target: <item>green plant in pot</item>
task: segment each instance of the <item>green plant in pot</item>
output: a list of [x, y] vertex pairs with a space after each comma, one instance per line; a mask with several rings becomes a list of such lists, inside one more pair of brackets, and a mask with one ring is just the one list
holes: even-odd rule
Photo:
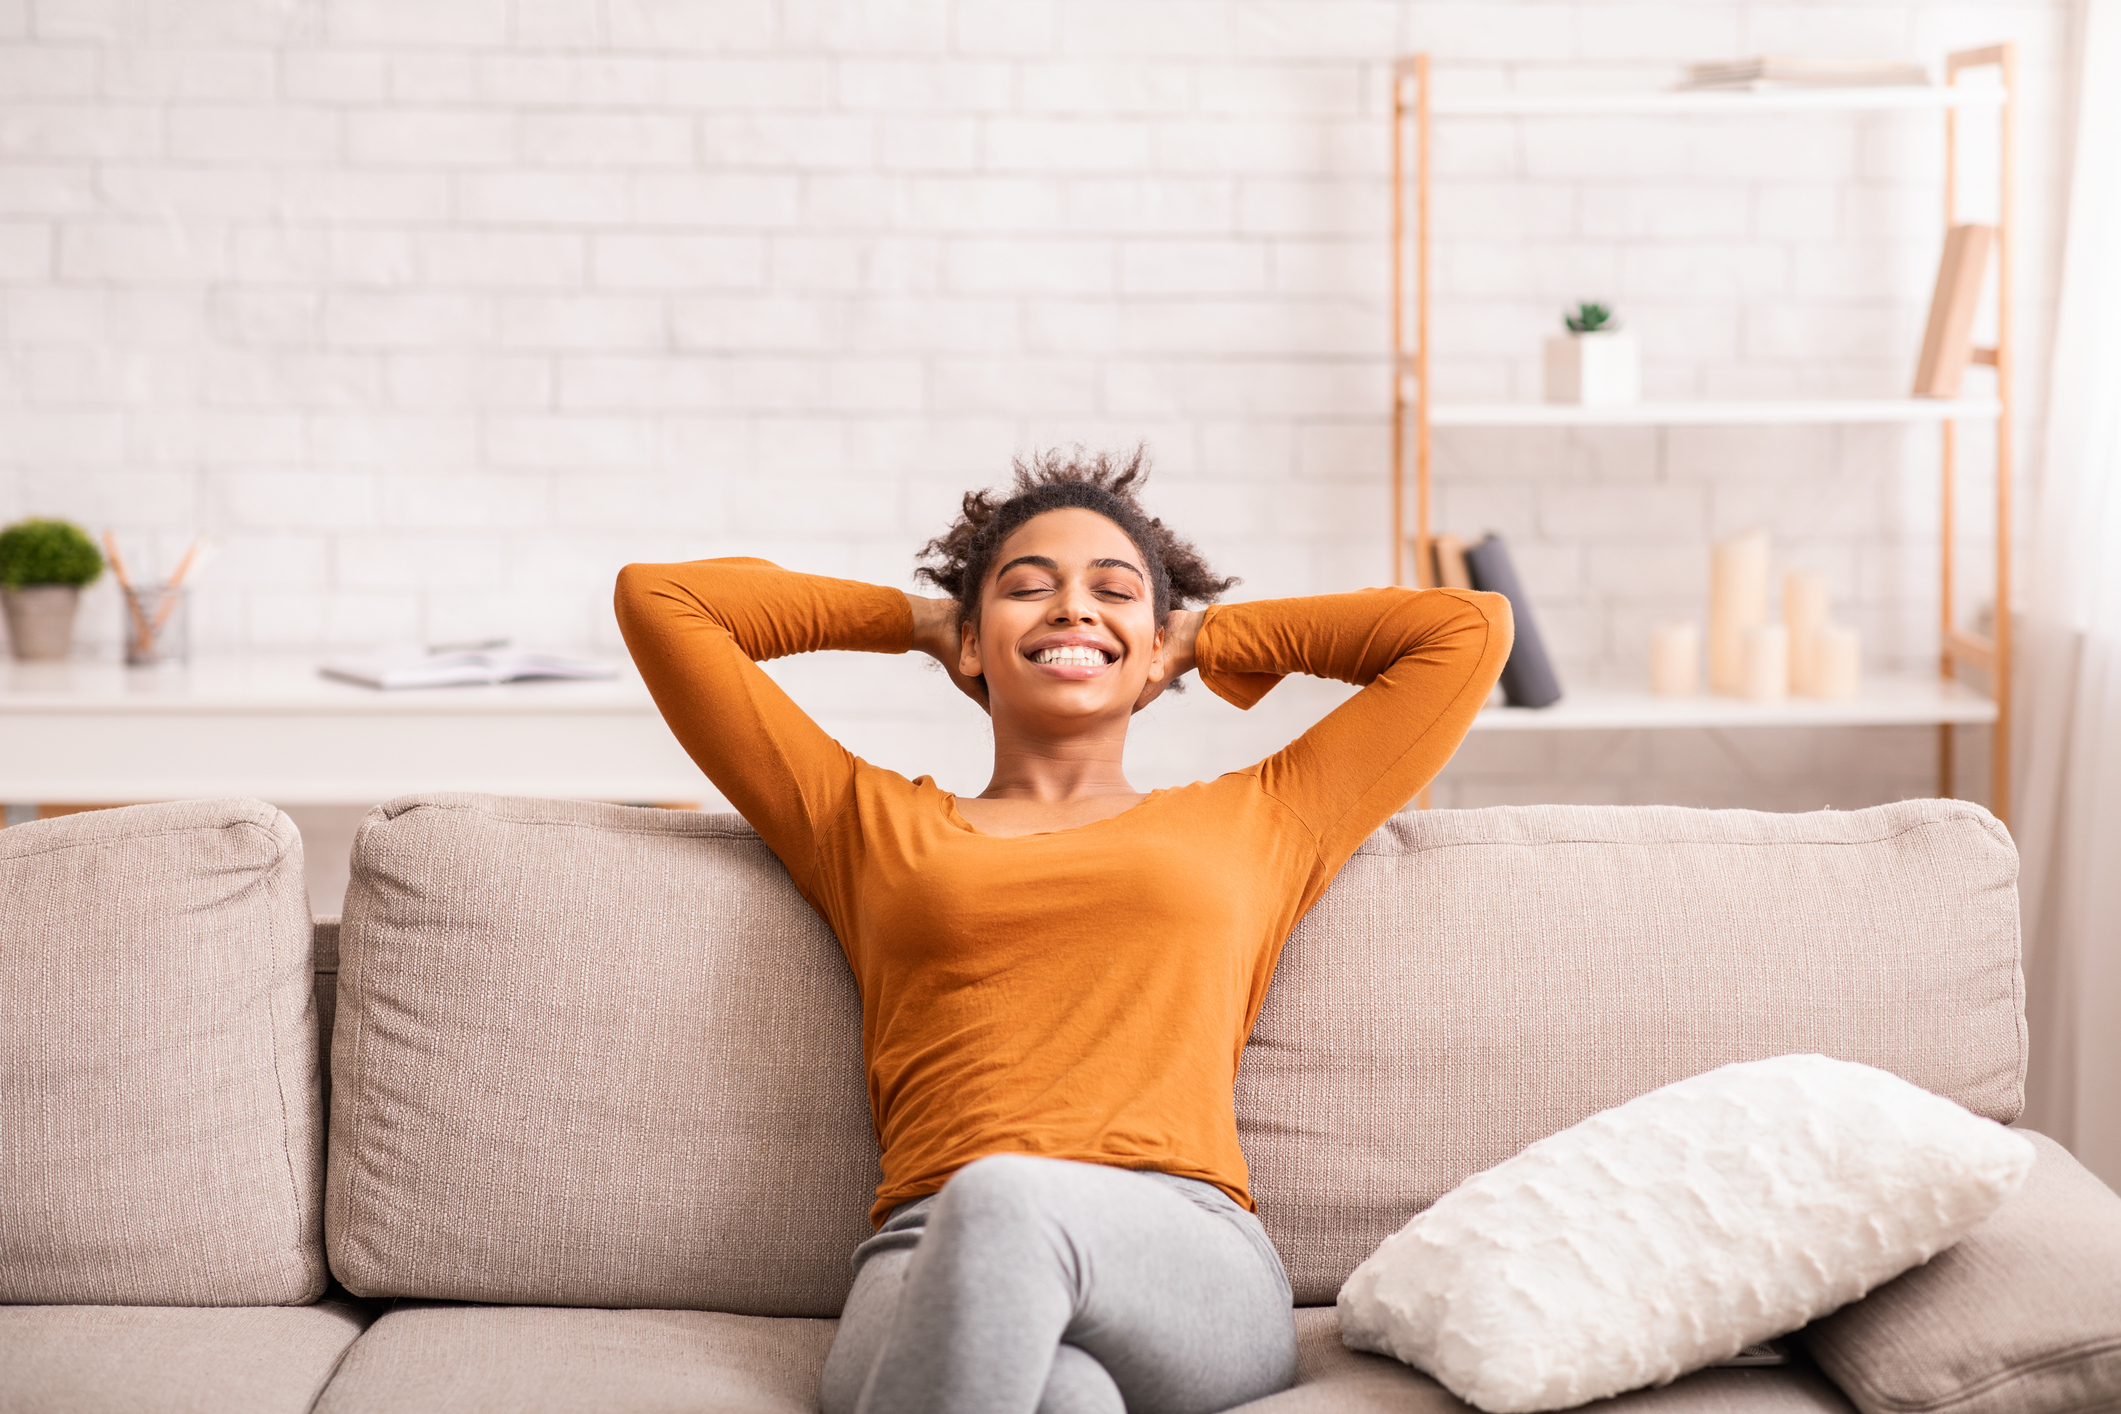
[[4, 607], [13, 654], [19, 660], [56, 660], [68, 657], [80, 589], [101, 576], [104, 558], [88, 535], [76, 525], [57, 519], [29, 518], [0, 530], [0, 602]]

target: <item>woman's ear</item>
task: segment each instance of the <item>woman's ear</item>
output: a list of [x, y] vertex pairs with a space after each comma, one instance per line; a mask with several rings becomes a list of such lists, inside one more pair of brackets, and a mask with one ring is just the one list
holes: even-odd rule
[[1147, 681], [1152, 684], [1161, 683], [1165, 678], [1168, 660], [1166, 653], [1168, 645], [1168, 633], [1167, 628], [1160, 627], [1156, 634], [1151, 662], [1148, 670]]
[[960, 655], [958, 671], [964, 678], [979, 678], [983, 675], [976, 624], [969, 621], [960, 622]]

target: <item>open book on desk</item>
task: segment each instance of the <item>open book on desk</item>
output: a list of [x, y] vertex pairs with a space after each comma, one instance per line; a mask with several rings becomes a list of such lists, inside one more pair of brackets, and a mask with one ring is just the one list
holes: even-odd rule
[[402, 649], [325, 661], [319, 669], [326, 676], [385, 690], [503, 683], [531, 679], [609, 679], [618, 676], [619, 669], [611, 663], [551, 653], [515, 649], [504, 640], [485, 643]]

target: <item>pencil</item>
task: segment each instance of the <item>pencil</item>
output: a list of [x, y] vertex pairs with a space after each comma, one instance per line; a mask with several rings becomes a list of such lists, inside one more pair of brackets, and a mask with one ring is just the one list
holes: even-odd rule
[[191, 544], [165, 587], [144, 648], [150, 647], [166, 626], [178, 603], [177, 595], [184, 578], [193, 565], [199, 549], [199, 542], [195, 539]]
[[126, 569], [113, 532], [105, 530], [103, 538], [108, 558], [122, 591], [134, 629], [134, 656], [143, 655], [153, 635]]

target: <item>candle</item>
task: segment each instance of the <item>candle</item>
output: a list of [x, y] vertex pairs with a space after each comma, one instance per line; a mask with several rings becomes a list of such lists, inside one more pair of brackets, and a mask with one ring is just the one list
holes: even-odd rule
[[1836, 623], [1823, 624], [1818, 636], [1816, 669], [1813, 692], [1817, 697], [1843, 700], [1857, 697], [1860, 684], [1860, 635], [1854, 627]]
[[1713, 549], [1711, 582], [1709, 648], [1711, 690], [1726, 694], [1743, 694], [1748, 630], [1767, 623], [1769, 539], [1765, 531], [1754, 531], [1717, 544]]
[[1827, 620], [1828, 596], [1825, 575], [1814, 572], [1793, 571], [1785, 575], [1783, 617], [1789, 634], [1790, 690], [1801, 695], [1821, 695], [1816, 685], [1819, 635]]
[[1788, 631], [1782, 624], [1761, 624], [1747, 630], [1744, 639], [1740, 693], [1745, 698], [1756, 701], [1779, 701], [1787, 696], [1789, 685]]
[[1651, 691], [1656, 694], [1674, 696], [1692, 696], [1698, 691], [1699, 634], [1697, 624], [1693, 620], [1663, 622], [1653, 627], [1650, 660]]

